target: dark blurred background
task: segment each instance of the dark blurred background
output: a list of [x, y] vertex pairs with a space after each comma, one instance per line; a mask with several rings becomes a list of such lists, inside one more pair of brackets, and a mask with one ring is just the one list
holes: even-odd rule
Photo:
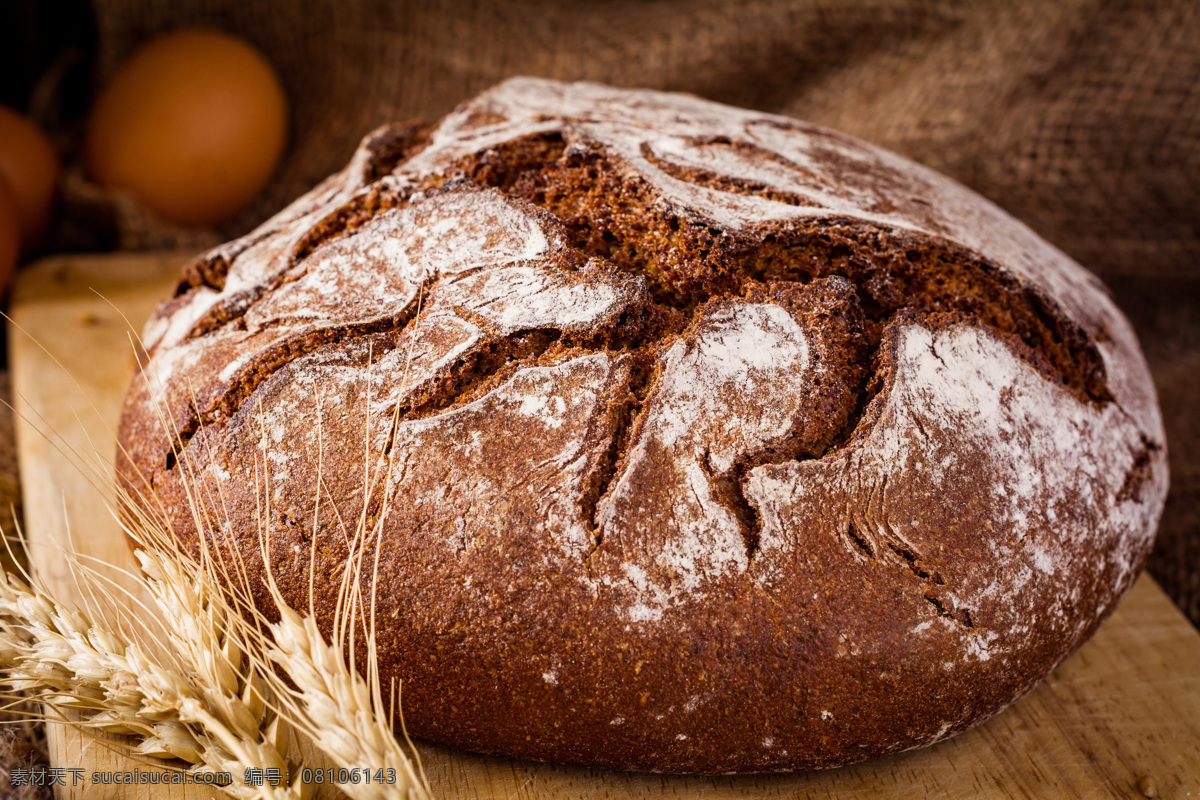
[[[86, 113], [90, 88], [90, 68], [94, 56], [95, 30], [90, 7], [86, 0], [51, 0], [44, 2], [6, 0], [0, 7], [0, 104], [24, 110], [38, 105], [38, 114], [52, 114], [56, 117], [43, 122], [59, 123], [63, 116], [76, 119]], [[34, 102], [33, 91], [39, 79], [58, 73], [64, 92], [50, 103]]]
[[[362, 134], [384, 121], [439, 117], [465, 98], [508, 76], [527, 74], [687, 91], [724, 102], [796, 116], [844, 130], [944, 171], [998, 203], [1103, 278], [1136, 327], [1157, 382], [1168, 434], [1172, 487], [1150, 571], [1196, 624], [1200, 615], [1200, 370], [1200, 2], [1081, 0], [964, 3], [873, 0], [751, 2], [599, 0], [593, 2], [381, 0], [224, 0], [161, 2], [154, 0], [6, 0], [0, 7], [0, 102], [25, 110], [48, 131], [64, 155], [67, 171], [59, 217], [41, 252], [201, 246], [242, 233], [344, 163]], [[215, 28], [243, 37], [262, 51], [279, 71], [292, 104], [290, 147], [273, 181], [249, 208], [217, 230], [176, 228], [85, 191], [78, 164], [83, 119], [96, 90], [131, 51], [157, 34], [192, 25]]]

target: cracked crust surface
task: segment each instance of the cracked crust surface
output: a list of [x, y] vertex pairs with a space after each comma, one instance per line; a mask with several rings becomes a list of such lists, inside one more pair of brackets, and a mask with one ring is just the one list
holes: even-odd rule
[[133, 493], [161, 501], [181, 538], [199, 536], [187, 498], [219, 497], [221, 534], [261, 569], [259, 530], [271, 532], [273, 570], [290, 603], [329, 616], [358, 523], [372, 532], [358, 555], [378, 568], [376, 612], [382, 680], [401, 679], [408, 732], [484, 752], [626, 769], [735, 773], [831, 767], [931, 743], [980, 722], [1021, 695], [1087, 638], [1135, 578], [1150, 548], [1167, 487], [1165, 443], [1151, 381], [1129, 326], [1093, 277], [988, 202], [933, 172], [832, 131], [680, 95], [515, 78], [470, 101], [432, 128], [384, 128], [368, 137], [349, 165], [253, 233], [197, 259], [146, 328], [147, 369], [131, 386], [122, 418], [120, 476]]

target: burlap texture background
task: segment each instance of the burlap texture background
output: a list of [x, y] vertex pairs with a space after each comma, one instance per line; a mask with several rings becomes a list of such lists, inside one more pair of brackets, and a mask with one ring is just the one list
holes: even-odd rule
[[[215, 0], [167, 3], [160, 0], [93, 0], [99, 39], [97, 81], [101, 82], [134, 47], [156, 34], [185, 26], [209, 26], [238, 34], [259, 47], [279, 69], [292, 101], [292, 146], [273, 184], [220, 237], [240, 233], [344, 163], [360, 135], [384, 121], [439, 117], [468, 96], [510, 75], [527, 74], [687, 91], [716, 100], [800, 117], [847, 131], [937, 168], [988, 196], [1104, 278], [1136, 324], [1159, 385], [1167, 422], [1173, 486], [1151, 570], [1192, 619], [1200, 624], [1200, 428], [1194, 408], [1200, 382], [1200, 3], [1090, 0], [1015, 0], [969, 3], [880, 0], [757, 2], [602, 0], [587, 2], [473, 0], [466, 2], [359, 0]], [[121, 240], [125, 247], [203, 241], [205, 235], [160, 228], [126, 210]]]

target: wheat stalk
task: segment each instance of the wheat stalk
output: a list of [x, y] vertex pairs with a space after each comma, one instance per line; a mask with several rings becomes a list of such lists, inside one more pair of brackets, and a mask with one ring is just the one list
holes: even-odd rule
[[[145, 574], [144, 583], [165, 619], [167, 635], [181, 668], [165, 665], [138, 643], [95, 621], [89, 614], [58, 602], [37, 584], [6, 573], [0, 583], [0, 665], [12, 690], [32, 694], [70, 723], [86, 729], [134, 737], [133, 753], [158, 758], [177, 758], [208, 771], [231, 773], [235, 783], [224, 790], [244, 798], [299, 798], [307, 795], [300, 766], [286, 761], [288, 731], [294, 726], [304, 731], [342, 768], [383, 770], [395, 783], [344, 784], [342, 790], [354, 798], [428, 798], [422, 779], [392, 733], [380, 698], [346, 662], [343, 649], [326, 643], [313, 617], [300, 614], [285, 604], [271, 580], [281, 619], [259, 634], [264, 617], [249, 625], [212, 584], [213, 574], [183, 555], [153, 548], [136, 551]], [[293, 776], [289, 786], [251, 786], [241, 780], [246, 765], [278, 769]], [[264, 668], [268, 661], [281, 667], [281, 673]]]
[[[177, 554], [166, 554], [158, 550], [138, 550], [136, 555], [146, 576], [146, 582], [165, 620], [168, 638], [187, 665], [206, 707], [215, 715], [215, 723], [206, 726], [219, 742], [223, 751], [233, 757], [228, 772], [238, 764], [277, 769], [294, 777], [288, 792], [279, 796], [300, 796], [305, 793], [298, 765], [290, 764], [284, 756], [291, 725], [268, 706], [270, 693], [261, 673], [261, 664], [246, 657], [230, 607], [220, 599], [220, 594], [211, 584], [211, 576]], [[151, 756], [152, 742], [148, 739], [138, 750]]]
[[93, 621], [86, 613], [58, 602], [35, 583], [31, 585], [8, 573], [0, 584], [0, 664], [12, 689], [33, 695], [61, 717], [84, 729], [136, 737], [140, 743], [132, 750], [142, 755], [180, 759], [203, 771], [229, 772], [236, 782], [225, 789], [236, 797], [269, 799], [302, 797], [302, 787], [249, 786], [240, 781], [244, 764], [258, 763], [278, 744], [267, 739], [254, 747], [237, 728], [230, 727], [228, 708], [196, 681], [150, 657], [142, 646]]
[[[136, 552], [144, 574], [139, 579], [163, 615], [171, 659], [154, 658], [141, 643], [102, 624], [86, 612], [56, 601], [42, 586], [7, 573], [0, 584], [0, 663], [13, 690], [32, 693], [61, 719], [85, 729], [132, 737], [129, 749], [142, 756], [181, 759], [199, 769], [229, 773], [236, 782], [224, 789], [237, 797], [298, 798], [309, 793], [299, 766], [285, 760], [288, 732], [293, 726], [307, 733], [340, 767], [381, 770], [396, 783], [346, 784], [341, 789], [355, 798], [429, 797], [420, 776], [393, 735], [381, 699], [346, 662], [342, 649], [325, 642], [312, 617], [300, 614], [285, 604], [271, 576], [269, 583], [281, 620], [270, 626], [244, 590], [244, 570], [233, 569], [207, 549], [199, 562], [182, 553], [177, 542], [149, 514], [117, 514], [124, 531], [145, 547]], [[278, 769], [293, 776], [289, 786], [250, 786], [241, 779], [248, 765]], [[132, 504], [119, 505], [128, 513]]]
[[[276, 719], [302, 731], [341, 768], [382, 771], [389, 781], [339, 785], [344, 794], [364, 800], [379, 798], [428, 798], [428, 793], [421, 776], [395, 737], [380, 692], [371, 690], [345, 658], [346, 648], [326, 642], [313, 615], [303, 615], [287, 605], [269, 568], [267, 534], [260, 534], [266, 572], [266, 583], [280, 620], [270, 624], [249, 598], [244, 565], [203, 539], [201, 577], [221, 576], [221, 592], [212, 587], [198, 587], [192, 574], [197, 564], [181, 554], [165, 559], [158, 548], [137, 552], [145, 573], [152, 579], [156, 599], [176, 631], [170, 634], [178, 649], [192, 647], [197, 653], [192, 659], [198, 671], [204, 671], [203, 686], [236, 686], [230, 663], [209, 657], [224, 634], [226, 642], [236, 633], [238, 652], [255, 670], [260, 695], [270, 696], [278, 706]], [[227, 689], [223, 706], [247, 734], [256, 729], [251, 720], [263, 707], [247, 708]], [[222, 610], [217, 619], [196, 612], [200, 608]], [[372, 646], [370, 675], [376, 674]], [[269, 662], [278, 666], [278, 671], [264, 668]]]
[[[353, 798], [429, 798], [422, 775], [392, 732], [390, 708], [385, 706], [374, 652], [373, 615], [365, 610], [361, 576], [365, 521], [360, 519], [334, 620], [332, 638], [327, 642], [313, 616], [288, 607], [271, 574], [267, 526], [259, 525], [268, 589], [275, 602], [278, 622], [271, 624], [251, 599], [248, 571], [233, 548], [212, 545], [210, 538], [219, 542], [226, 515], [221, 497], [206, 494], [184, 452], [180, 468], [201, 547], [199, 558], [189, 557], [170, 530], [164, 514], [155, 515], [122, 493], [107, 506], [127, 535], [142, 547], [137, 553], [143, 575], [130, 576], [152, 599], [165, 625], [153, 631], [146, 625], [131, 632], [102, 622], [98, 602], [82, 610], [60, 603], [35, 581], [5, 574], [0, 591], [0, 665], [12, 690], [34, 694], [55, 717], [86, 730], [117, 734], [116, 744], [144, 757], [182, 759], [195, 771], [229, 772], [236, 782], [224, 789], [237, 797], [298, 798], [308, 794], [300, 766], [286, 760], [291, 730], [306, 735], [341, 768], [381, 770], [395, 783], [346, 784], [339, 787]], [[61, 439], [42, 433], [104, 493], [112, 485], [105, 458], [88, 465]], [[289, 786], [249, 785], [240, 778], [250, 765], [291, 773]], [[357, 621], [371, 619], [365, 681], [351, 660]], [[91, 595], [109, 596], [97, 571], [72, 563]], [[146, 644], [158, 639], [170, 646], [162, 654]], [[160, 412], [165, 429], [172, 422]]]
[[427, 798], [422, 780], [397, 740], [366, 684], [358, 674], [345, 669], [341, 650], [325, 643], [313, 617], [302, 617], [289, 609], [281, 609], [283, 619], [271, 627], [275, 646], [270, 652], [270, 659], [281, 667], [297, 687], [288, 695], [291, 712], [307, 719], [316, 744], [342, 764], [384, 764], [385, 773], [396, 782], [342, 786], [343, 792], [361, 800], [390, 797]]

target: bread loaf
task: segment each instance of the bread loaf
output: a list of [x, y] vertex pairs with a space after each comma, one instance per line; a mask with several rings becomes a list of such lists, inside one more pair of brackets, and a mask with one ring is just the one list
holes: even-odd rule
[[1152, 383], [1130, 327], [1096, 279], [989, 202], [934, 172], [828, 129], [681, 95], [516, 78], [481, 94], [432, 127], [387, 127], [368, 135], [348, 166], [252, 233], [198, 258], [144, 330], [148, 361], [129, 389], [120, 430], [120, 479], [146, 506], [164, 508], [176, 534], [194, 545], [201, 535], [238, 552], [261, 581], [266, 532], [273, 574], [289, 602], [329, 620], [348, 561], [374, 612], [382, 680], [401, 680], [404, 718], [410, 734], [483, 752], [623, 769], [718, 773], [828, 768], [931, 743], [978, 723], [1020, 697], [1089, 636], [1138, 574], [1151, 546], [1167, 485], [1164, 435]]

